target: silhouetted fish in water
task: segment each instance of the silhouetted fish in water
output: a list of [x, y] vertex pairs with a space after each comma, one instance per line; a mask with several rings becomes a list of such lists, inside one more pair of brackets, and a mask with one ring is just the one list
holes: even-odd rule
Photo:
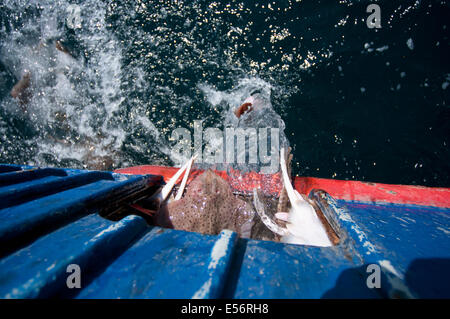
[[27, 70], [22, 77], [18, 82], [19, 83], [15, 84], [10, 93], [12, 97], [18, 99], [20, 104], [23, 108], [28, 102], [30, 98], [31, 94], [29, 90], [30, 84], [31, 75]]
[[[83, 138], [76, 141], [78, 147], [77, 151], [82, 154], [85, 153], [82, 157], [82, 161], [86, 169], [99, 170], [109, 170], [113, 169], [114, 159], [117, 155], [117, 151], [110, 145], [101, 146], [101, 142], [108, 137], [97, 133], [95, 136], [83, 136]], [[20, 80], [15, 84], [10, 93], [12, 97], [18, 100], [19, 104], [23, 111], [27, 111], [27, 105], [30, 101], [32, 97], [33, 87], [32, 89], [33, 80], [31, 72], [26, 69]], [[66, 114], [63, 110], [56, 112], [55, 117], [56, 123], [53, 127], [63, 133], [69, 135], [71, 127], [68, 123], [68, 119]], [[54, 131], [46, 134], [48, 139], [65, 147], [71, 147], [75, 142], [61, 138]], [[54, 46], [56, 50], [61, 52], [73, 59], [73, 57], [60, 40], [55, 40]], [[45, 55], [40, 51], [49, 45], [45, 41], [41, 41], [35, 51], [35, 53]], [[109, 155], [98, 155], [98, 153], [106, 153]], [[95, 150], [100, 148], [100, 152], [94, 152]]]
[[184, 197], [179, 200], [172, 201], [162, 207], [158, 213], [157, 222], [160, 226], [167, 227], [172, 227], [176, 229], [190, 231], [198, 232], [206, 234], [218, 234], [224, 229], [228, 229], [237, 232], [240, 237], [250, 238], [255, 213], [251, 205], [235, 196], [229, 184], [210, 170], [206, 171], [191, 181]]
[[252, 111], [252, 106], [253, 104], [249, 102], [245, 102], [238, 108], [234, 111], [234, 112], [237, 118], [240, 118], [245, 112], [249, 112]]
[[[25, 107], [28, 103], [31, 97], [30, 87], [31, 81], [31, 74], [29, 71], [25, 71], [23, 75], [19, 81], [15, 84], [10, 93], [12, 97], [18, 99], [20, 104], [25, 111]], [[55, 43], [55, 48], [59, 51], [65, 53], [66, 55], [71, 56], [70, 52], [62, 45], [61, 41], [57, 40]], [[38, 51], [45, 44], [41, 43], [38, 48]]]
[[65, 53], [66, 54], [71, 57], [72, 57], [71, 53], [62, 45], [61, 41], [57, 40], [56, 42], [55, 40], [55, 48], [61, 52]]

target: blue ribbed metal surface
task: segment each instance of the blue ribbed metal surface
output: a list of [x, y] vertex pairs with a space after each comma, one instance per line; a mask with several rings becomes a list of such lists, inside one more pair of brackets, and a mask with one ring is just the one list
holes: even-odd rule
[[347, 213], [353, 224], [350, 228], [355, 239], [364, 236], [363, 240], [355, 241], [356, 248], [361, 254], [366, 263], [377, 263], [383, 266], [388, 274], [386, 287], [390, 287], [388, 292], [392, 295], [401, 295], [402, 291], [409, 295], [424, 298], [450, 298], [450, 251], [450, 209], [420, 206], [388, 204], [370, 205], [363, 203], [340, 201], [339, 205], [347, 209]]
[[[340, 244], [330, 248], [319, 248], [237, 238], [235, 233], [225, 230], [217, 236], [207, 235], [149, 226], [143, 218], [131, 215], [115, 222], [101, 217], [97, 212], [101, 207], [140, 190], [157, 179], [153, 176], [129, 176], [103, 172], [91, 172], [79, 170], [43, 169], [5, 165], [0, 165], [0, 298], [34, 298], [53, 297], [86, 298], [359, 298], [410, 297], [449, 297], [450, 241], [450, 210], [433, 207], [371, 204], [345, 201], [336, 201], [324, 192], [313, 191], [310, 197], [316, 201], [339, 236]], [[80, 265], [82, 282], [80, 289], [67, 287], [67, 267], [70, 263]], [[370, 263], [381, 266], [381, 288], [369, 289], [366, 282], [368, 276], [367, 267]]]

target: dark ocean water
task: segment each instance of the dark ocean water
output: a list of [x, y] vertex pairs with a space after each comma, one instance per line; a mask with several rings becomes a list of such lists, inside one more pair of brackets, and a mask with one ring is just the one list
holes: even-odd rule
[[[204, 120], [204, 126], [221, 127], [230, 121], [231, 112], [252, 90], [260, 90], [270, 97], [271, 107], [282, 119], [269, 115], [265, 119], [285, 126], [284, 133], [294, 152], [293, 172], [298, 175], [379, 182], [450, 187], [450, 110], [449, 106], [450, 58], [449, 28], [450, 4], [445, 1], [275, 1], [268, 2], [240, 1], [215, 2], [199, 1], [39, 1], [35, 4], [20, 0], [3, 0], [0, 4], [0, 162], [52, 166], [89, 167], [100, 158], [111, 157], [110, 168], [146, 164], [173, 165], [176, 159], [171, 156], [169, 136], [178, 127], [192, 128], [193, 120]], [[32, 99], [25, 108], [8, 94], [25, 69], [32, 73]], [[381, 7], [381, 29], [368, 29], [366, 8], [372, 2]], [[80, 28], [69, 28], [67, 6], [79, 5], [82, 22]], [[56, 50], [53, 43], [60, 40], [73, 57]]]

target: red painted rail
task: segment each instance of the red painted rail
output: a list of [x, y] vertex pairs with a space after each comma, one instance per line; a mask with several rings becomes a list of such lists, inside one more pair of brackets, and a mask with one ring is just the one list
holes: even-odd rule
[[[349, 181], [307, 177], [296, 177], [294, 181], [294, 187], [300, 193], [307, 195], [313, 189], [323, 189], [333, 197], [337, 199], [367, 202], [405, 204], [450, 208], [450, 188], [435, 188], [419, 186], [386, 184], [355, 181]], [[259, 174], [254, 172], [244, 173], [235, 170], [231, 170], [228, 174], [223, 171], [215, 171], [216, 174], [227, 180], [234, 189], [244, 192], [250, 192], [254, 188], [259, 188], [265, 193], [271, 195], [276, 195], [280, 192], [282, 185], [279, 173], [269, 175]], [[129, 168], [125, 168], [116, 170], [117, 173], [138, 175], [147, 174], [162, 175], [166, 181], [174, 175], [178, 168], [160, 166], [144, 165]], [[193, 170], [190, 176], [188, 182], [203, 172], [199, 170]]]

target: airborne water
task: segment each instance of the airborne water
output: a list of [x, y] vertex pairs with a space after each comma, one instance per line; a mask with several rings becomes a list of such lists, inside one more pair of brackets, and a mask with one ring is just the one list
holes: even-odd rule
[[[146, 164], [174, 165], [169, 138], [173, 130], [180, 127], [192, 129], [194, 120], [204, 120], [204, 127], [222, 127], [236, 103], [254, 89], [268, 93], [277, 121], [294, 150], [293, 172], [298, 175], [392, 183], [450, 187], [450, 163], [449, 56], [450, 4], [445, 1], [248, 1], [50, 1], [3, 0], [0, 4], [0, 162], [47, 166], [90, 167], [101, 158], [109, 158], [109, 168]], [[32, 97], [25, 109], [8, 94], [26, 69], [32, 73]], [[368, 5], [373, 2], [381, 7], [381, 29], [369, 29], [366, 24]], [[81, 17], [81, 28], [67, 26], [69, 5], [79, 5]], [[54, 42], [60, 40], [73, 57], [54, 49]]]

